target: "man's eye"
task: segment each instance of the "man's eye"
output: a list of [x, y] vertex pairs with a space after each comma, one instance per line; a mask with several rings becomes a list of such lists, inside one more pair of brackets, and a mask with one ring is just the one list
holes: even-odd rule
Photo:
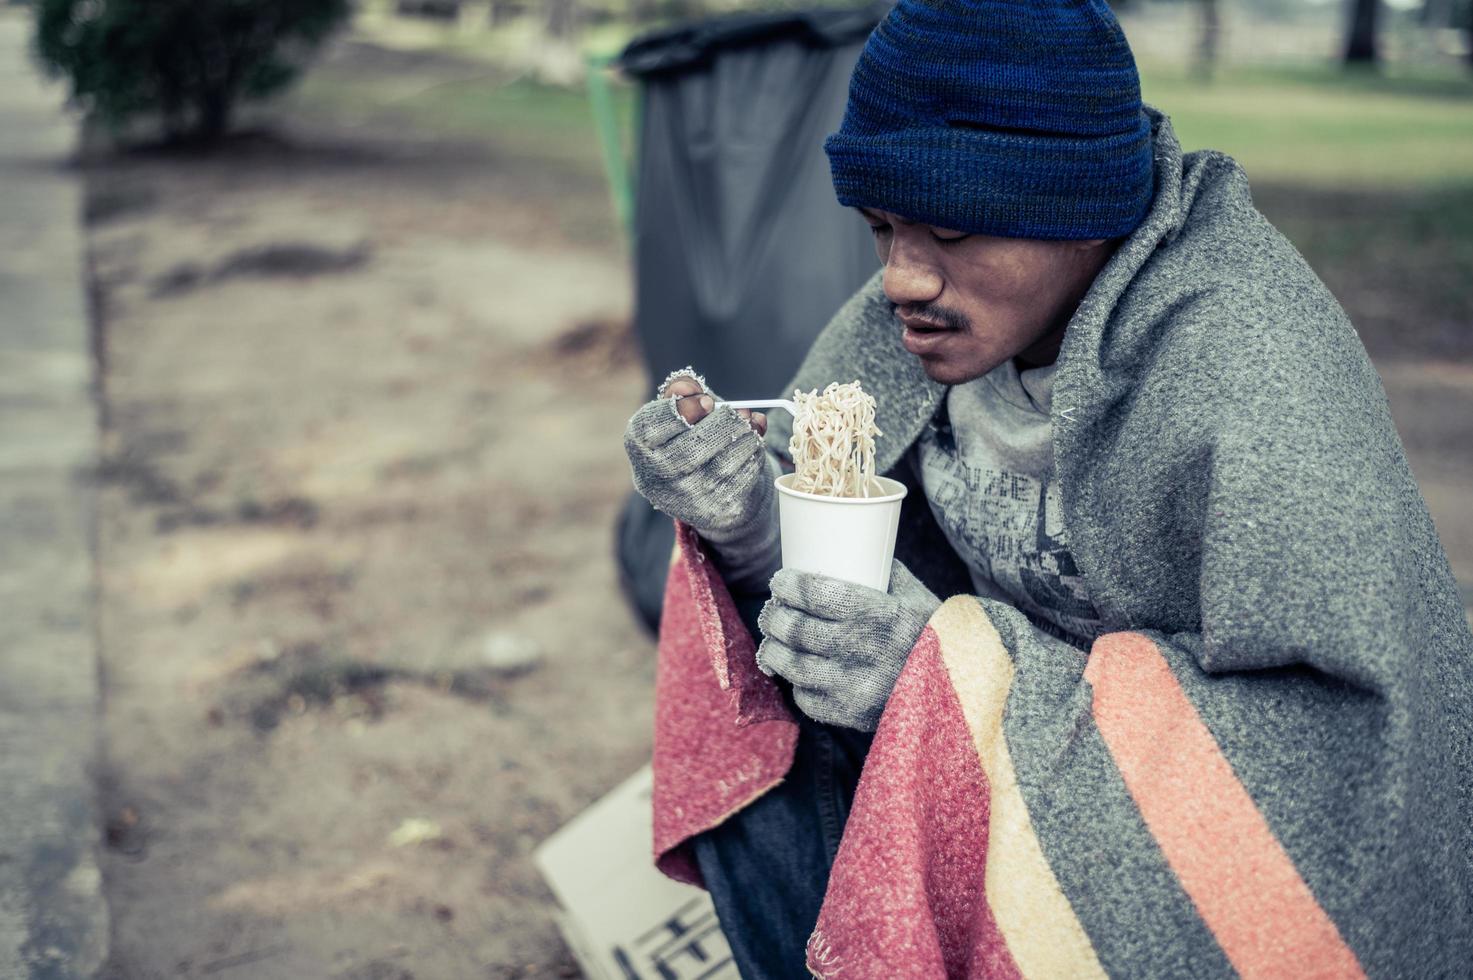
[[931, 233], [934, 240], [941, 244], [946, 245], [954, 244], [963, 241], [971, 236], [965, 233], [944, 235], [937, 232], [933, 229]]
[[870, 224], [869, 227], [872, 233], [877, 236], [889, 232], [891, 227], [889, 224]]

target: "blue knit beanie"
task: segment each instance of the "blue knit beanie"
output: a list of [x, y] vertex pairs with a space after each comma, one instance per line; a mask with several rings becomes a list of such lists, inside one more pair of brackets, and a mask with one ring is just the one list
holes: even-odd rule
[[1123, 236], [1137, 228], [1149, 208], [1153, 186], [1151, 123], [1143, 110], [1134, 59], [1121, 29], [1104, 0], [900, 0], [870, 36], [852, 75], [846, 112], [840, 128], [824, 143], [840, 203], [875, 208], [939, 227], [1004, 237], [1077, 240]]

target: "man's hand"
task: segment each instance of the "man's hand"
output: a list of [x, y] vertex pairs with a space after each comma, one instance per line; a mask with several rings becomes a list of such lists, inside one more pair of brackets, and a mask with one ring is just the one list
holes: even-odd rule
[[771, 597], [758, 619], [764, 637], [757, 653], [758, 664], [767, 674], [780, 674], [793, 684], [795, 702], [803, 712], [819, 722], [873, 732], [910, 652], [940, 601], [897, 560], [893, 563], [888, 593], [813, 573], [782, 569], [770, 580]]
[[691, 370], [673, 373], [659, 389], [659, 397], [640, 408], [626, 426], [625, 443], [635, 487], [654, 507], [696, 530], [713, 548], [728, 585], [738, 588], [761, 587], [778, 561], [778, 519], [774, 481], [779, 474], [775, 460], [766, 452], [762, 439], [766, 426], [765, 415], [744, 410], [714, 409], [717, 398]]

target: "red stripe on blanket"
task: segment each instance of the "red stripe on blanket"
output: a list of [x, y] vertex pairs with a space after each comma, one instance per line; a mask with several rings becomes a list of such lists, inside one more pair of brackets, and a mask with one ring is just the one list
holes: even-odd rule
[[677, 524], [678, 553], [667, 580], [659, 640], [653, 754], [653, 848], [658, 869], [674, 879], [700, 885], [702, 880], [686, 842], [694, 835], [714, 827], [779, 783], [791, 767], [798, 731], [775, 684], [756, 665], [754, 643], [717, 571], [704, 553], [697, 535]]
[[1236, 970], [1246, 978], [1343, 978], [1364, 976], [1358, 961], [1315, 898], [1182, 689], [1155, 644], [1140, 634], [1118, 633], [1101, 637], [1092, 648], [1084, 676], [1092, 685], [1095, 721], [1145, 822], [1181, 884]]
[[[987, 904], [984, 891], [989, 819], [989, 788], [944, 662], [936, 633], [928, 626], [913, 650], [874, 738], [837, 856], [818, 923], [808, 945], [808, 968], [818, 979], [970, 977], [1009, 978], [1021, 976]], [[895, 705], [925, 706], [925, 710], [896, 711]]]

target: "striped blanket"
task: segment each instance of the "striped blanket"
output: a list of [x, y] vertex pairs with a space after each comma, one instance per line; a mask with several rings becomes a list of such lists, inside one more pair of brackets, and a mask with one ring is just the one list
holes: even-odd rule
[[[962, 595], [944, 602], [913, 649], [874, 740], [808, 951], [808, 969], [819, 978], [1172, 976], [1359, 977], [1369, 973], [1350, 943], [1363, 923], [1337, 921], [1307, 884], [1281, 833], [1236, 773], [1232, 749], [1212, 732], [1213, 700], [1170, 646], [1145, 633], [1112, 633], [1098, 639], [1088, 655], [1063, 644], [1038, 647], [1016, 642], [1027, 627], [1002, 604]], [[754, 642], [696, 535], [682, 528], [667, 588], [657, 685], [654, 807], [656, 864], [675, 879], [701, 884], [685, 842], [747, 804], [784, 778], [798, 732], [774, 684], [755, 667]], [[1350, 820], [1345, 837], [1303, 849], [1312, 860], [1337, 859], [1363, 886], [1392, 885], [1375, 874], [1374, 832]], [[1313, 703], [1265, 713], [1272, 737], [1304, 739], [1301, 762], [1314, 765]], [[1398, 952], [1405, 967], [1383, 975], [1447, 976], [1442, 955], [1412, 946]], [[1314, 773], [1305, 772], [1305, 791], [1291, 805], [1313, 806]], [[1306, 717], [1300, 731], [1284, 731], [1286, 716]]]
[[[1218, 953], [1243, 977], [1362, 977], [1360, 965], [1272, 832], [1154, 642], [1140, 634], [1113, 634], [1096, 643], [1083, 670], [1088, 700], [1069, 721], [1078, 726], [1072, 737], [1100, 742], [1110, 767], [1081, 746], [1054, 745], [1053, 757], [1037, 757], [1041, 742], [1006, 736], [1005, 707], [1019, 673], [981, 603], [967, 596], [945, 602], [919, 640], [877, 740], [833, 876], [830, 897], [809, 948], [810, 967], [818, 977], [838, 976], [853, 962], [868, 976], [1096, 977], [1106, 975], [1102, 956], [1127, 976], [1144, 972], [1115, 950], [1095, 949], [1046, 854], [1055, 853], [1091, 899], [1125, 903], [1144, 925], [1152, 919], [1201, 920], [1197, 948], [1180, 940], [1139, 950], [1147, 956], [1175, 955], [1181, 975], [1218, 975]], [[1090, 841], [1088, 851], [1070, 855], [1065, 821], [1033, 821], [1028, 800], [1052, 794], [1094, 796], [1090, 822], [1103, 838], [1141, 822], [1169, 872], [1127, 876], [1128, 865], [1147, 857], [1122, 853], [1119, 841]], [[891, 917], [892, 903], [871, 901], [874, 881], [898, 884], [907, 915]], [[1090, 879], [1119, 875], [1119, 883]]]

